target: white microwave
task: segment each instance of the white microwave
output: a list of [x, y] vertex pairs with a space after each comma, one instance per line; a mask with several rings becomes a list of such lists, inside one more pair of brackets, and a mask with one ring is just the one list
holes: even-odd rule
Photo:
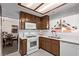
[[25, 29], [36, 29], [36, 23], [34, 23], [26, 22], [25, 25]]

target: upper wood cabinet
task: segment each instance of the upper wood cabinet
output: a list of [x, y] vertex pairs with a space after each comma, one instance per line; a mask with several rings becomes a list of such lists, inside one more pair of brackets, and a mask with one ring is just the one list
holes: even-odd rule
[[20, 16], [19, 23], [19, 28], [21, 29], [25, 29], [25, 25], [26, 17], [25, 13], [20, 12]]
[[40, 25], [42, 30], [43, 29], [49, 29], [49, 16], [45, 16], [41, 17], [40, 23], [42, 24]]
[[36, 25], [37, 29], [41, 29], [40, 26], [40, 17], [35, 16], [37, 17], [35, 17]]
[[40, 30], [47, 29], [49, 28], [49, 16], [46, 16], [40, 17], [26, 13], [21, 11], [20, 14], [20, 19], [19, 23], [20, 27], [19, 28], [24, 30], [25, 28], [25, 22], [26, 22], [36, 23], [36, 26], [38, 30], [42, 29]]

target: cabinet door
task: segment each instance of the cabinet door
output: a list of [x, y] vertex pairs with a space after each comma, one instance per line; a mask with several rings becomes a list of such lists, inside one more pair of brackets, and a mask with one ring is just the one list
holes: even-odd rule
[[40, 38], [39, 42], [40, 48], [45, 49], [45, 38], [41, 37]]
[[51, 48], [51, 42], [50, 44], [51, 40], [47, 38], [46, 39], [45, 43], [46, 43], [45, 45], [45, 49], [50, 52]]
[[26, 17], [25, 13], [21, 12], [20, 13], [20, 22], [19, 20], [20, 29], [25, 29], [25, 23]]
[[42, 38], [42, 48], [45, 49], [45, 38]]
[[39, 48], [42, 48], [42, 39], [43, 38], [39, 37]]
[[43, 18], [42, 16], [40, 23], [41, 21], [41, 29], [49, 29], [49, 16], [45, 16]]
[[40, 19], [41, 18], [36, 16], [35, 20], [36, 18], [36, 26], [38, 30], [42, 28], [40, 26], [41, 24]]
[[31, 23], [35, 22], [35, 19], [34, 21], [35, 17], [36, 16], [30, 15], [30, 21]]
[[51, 53], [57, 56], [61, 55], [60, 54], [60, 42], [57, 40], [51, 40]]
[[30, 18], [31, 16], [30, 15], [26, 13], [25, 16], [26, 14], [26, 18], [25, 22], [30, 22]]
[[21, 40], [23, 39], [20, 39], [20, 54], [23, 55], [21, 56], [26, 55], [27, 49], [27, 40], [25, 39]]

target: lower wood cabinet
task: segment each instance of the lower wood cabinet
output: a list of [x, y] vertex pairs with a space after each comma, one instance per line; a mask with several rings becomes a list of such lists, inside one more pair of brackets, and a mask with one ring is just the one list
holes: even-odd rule
[[39, 48], [41, 48], [51, 53], [56, 56], [60, 56], [60, 41], [59, 40], [51, 39], [43, 37], [39, 37]]
[[60, 41], [58, 40], [51, 39], [51, 53], [57, 56], [61, 55], [60, 54]]
[[22, 56], [27, 54], [27, 39], [20, 39], [20, 50], [19, 51], [21, 55]]
[[51, 50], [51, 40], [47, 38], [46, 38], [45, 42], [46, 46], [45, 44], [45, 48], [49, 53]]
[[39, 48], [45, 49], [45, 44], [46, 46], [45, 42], [45, 39], [42, 37], [40, 37], [39, 40]]

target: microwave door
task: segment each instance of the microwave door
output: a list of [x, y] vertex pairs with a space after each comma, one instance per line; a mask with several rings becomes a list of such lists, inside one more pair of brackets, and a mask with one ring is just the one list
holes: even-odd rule
[[30, 23], [26, 22], [25, 25], [25, 29], [36, 29], [36, 23]]

